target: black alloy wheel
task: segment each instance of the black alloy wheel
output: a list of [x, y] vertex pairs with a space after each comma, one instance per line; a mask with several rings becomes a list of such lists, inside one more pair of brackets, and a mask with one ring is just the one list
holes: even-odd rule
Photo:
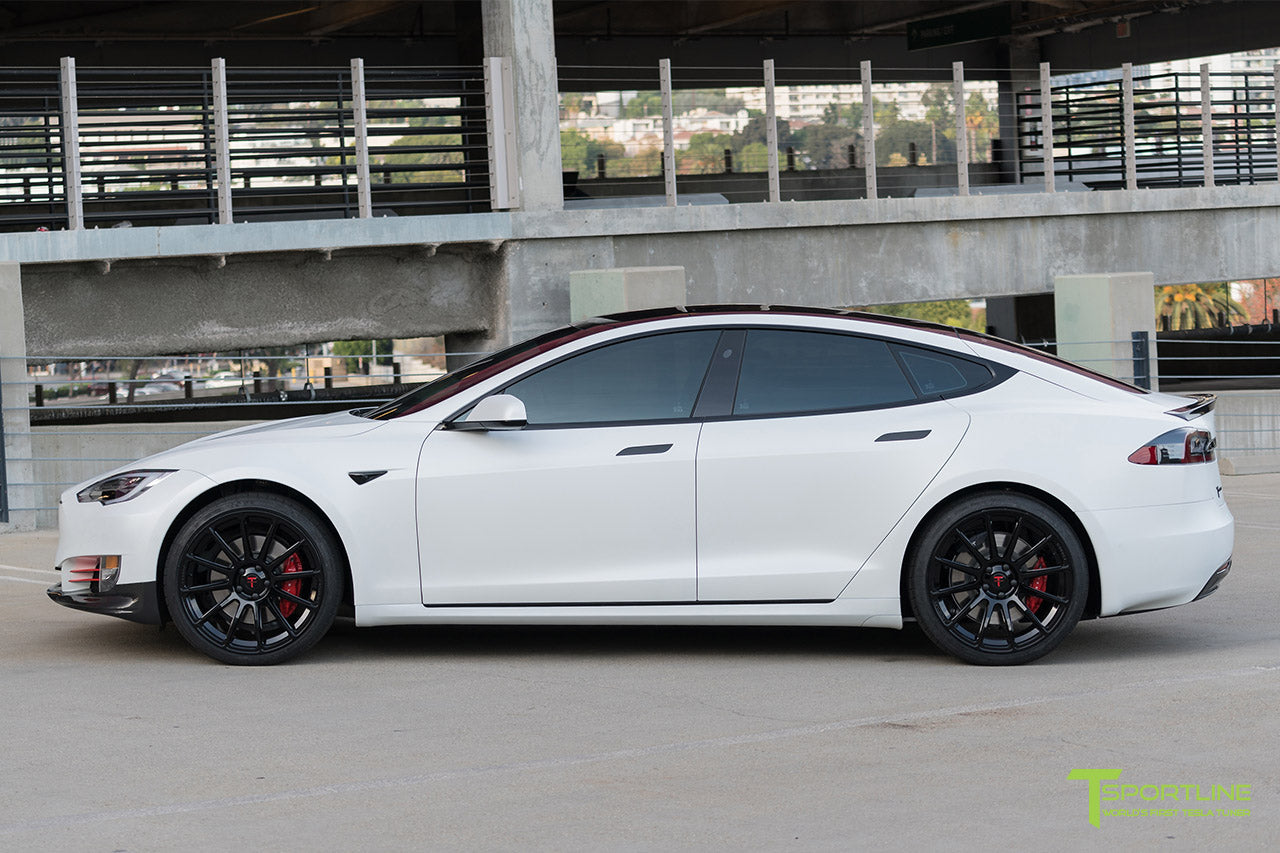
[[274, 664], [292, 658], [314, 645], [331, 627], [344, 589], [340, 551], [332, 533], [309, 509], [288, 498], [268, 493], [244, 493], [221, 498], [196, 513], [179, 531], [166, 556], [163, 588], [169, 613], [181, 635], [196, 649], [221, 662], [242, 665]]
[[970, 663], [989, 665], [1020, 664], [1039, 658], [1057, 646], [1080, 620], [1087, 598], [1089, 577], [1086, 553], [1075, 530], [1058, 512], [1036, 499], [1013, 493], [990, 493], [971, 496], [947, 508], [926, 526], [908, 564], [908, 594], [918, 623], [930, 640], [944, 651]]

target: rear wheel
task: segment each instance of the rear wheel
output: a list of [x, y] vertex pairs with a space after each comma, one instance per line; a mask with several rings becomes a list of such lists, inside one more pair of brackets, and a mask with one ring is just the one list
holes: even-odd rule
[[343, 591], [340, 551], [333, 535], [311, 510], [288, 498], [268, 493], [247, 493], [223, 497], [196, 513], [180, 530], [167, 554], [164, 573], [165, 601], [177, 629], [194, 648], [223, 663], [256, 665], [280, 663], [307, 650], [325, 634], [333, 622]]
[[1020, 664], [1039, 658], [1057, 646], [1080, 620], [1088, 594], [1088, 568], [1084, 548], [1070, 524], [1056, 510], [1033, 498], [1011, 493], [983, 493], [966, 498], [949, 507], [931, 521], [922, 534], [908, 564], [908, 594], [918, 622], [929, 639], [942, 650], [970, 663], [991, 665]]

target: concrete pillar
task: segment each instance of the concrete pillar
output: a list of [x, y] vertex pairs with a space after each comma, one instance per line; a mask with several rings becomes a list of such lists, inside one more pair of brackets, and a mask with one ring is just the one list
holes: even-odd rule
[[520, 210], [563, 209], [563, 184], [558, 115], [558, 84], [554, 45], [554, 26], [551, 0], [481, 0], [484, 54], [490, 57], [509, 57], [512, 62], [515, 116], [516, 168], [520, 184]]
[[1154, 275], [1147, 272], [1055, 276], [1055, 317], [1059, 356], [1078, 363], [1087, 368], [1131, 382], [1134, 378], [1132, 336], [1135, 331], [1148, 331], [1150, 342], [1151, 387], [1158, 390], [1158, 377], [1156, 367], [1156, 331], [1154, 301]]
[[687, 290], [685, 269], [681, 266], [653, 266], [571, 271], [569, 277], [571, 322], [618, 312], [682, 305], [687, 303]]
[[36, 513], [32, 511], [34, 497], [31, 452], [26, 361], [25, 317], [19, 263], [0, 262], [0, 407], [0, 424], [3, 435], [3, 468], [5, 491], [3, 507], [6, 512], [0, 516], [0, 533], [35, 529]]

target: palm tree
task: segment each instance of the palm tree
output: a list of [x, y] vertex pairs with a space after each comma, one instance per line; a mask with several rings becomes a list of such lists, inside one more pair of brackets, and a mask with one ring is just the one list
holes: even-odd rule
[[1212, 328], [1219, 325], [1219, 318], [1223, 316], [1228, 324], [1234, 319], [1248, 316], [1242, 306], [1231, 298], [1227, 281], [1203, 284], [1169, 285], [1155, 288], [1155, 310], [1162, 329], [1173, 330], [1204, 328]]

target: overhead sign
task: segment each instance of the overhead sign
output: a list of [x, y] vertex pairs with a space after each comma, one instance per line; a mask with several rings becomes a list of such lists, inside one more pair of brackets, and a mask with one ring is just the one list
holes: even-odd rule
[[907, 25], [908, 50], [916, 50], [983, 40], [1011, 34], [1012, 19], [1010, 9], [1006, 4], [912, 22]]

